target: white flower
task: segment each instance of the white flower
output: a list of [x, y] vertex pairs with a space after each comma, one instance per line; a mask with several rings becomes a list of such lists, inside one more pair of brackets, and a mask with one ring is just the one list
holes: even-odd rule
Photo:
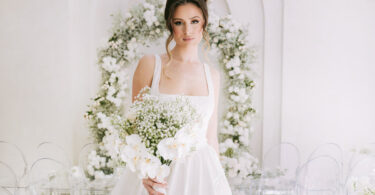
[[124, 55], [131, 59], [135, 57], [135, 52], [132, 50], [124, 50]]
[[148, 10], [144, 12], [143, 17], [145, 18], [147, 26], [151, 26], [157, 21], [157, 17], [156, 19], [155, 14], [153, 10]]
[[139, 166], [139, 165], [141, 162], [141, 156], [137, 154], [136, 149], [135, 151], [132, 147], [126, 146], [125, 146], [122, 153], [121, 154], [121, 159], [125, 162], [126, 162], [127, 167], [132, 171], [135, 172]]
[[147, 177], [154, 178], [156, 177], [157, 170], [161, 165], [161, 164], [160, 160], [156, 157], [150, 154], [148, 154], [141, 160], [140, 165], [141, 178], [143, 178]]
[[160, 154], [163, 158], [167, 159], [172, 160], [176, 159], [177, 155], [177, 149], [179, 145], [174, 138], [166, 138], [162, 140], [161, 140], [158, 145], [157, 147]]
[[125, 15], [125, 19], [130, 18], [132, 16], [128, 11]]
[[229, 177], [236, 177], [237, 175], [236, 170], [232, 169], [230, 169], [228, 173]]
[[211, 24], [212, 28], [212, 29], [214, 32], [218, 30], [219, 25], [220, 17], [213, 12], [210, 12], [209, 23]]
[[226, 37], [227, 39], [231, 39], [234, 35], [233, 33], [226, 33]]
[[104, 171], [95, 171], [94, 175], [96, 179], [100, 179], [105, 178], [105, 176], [103, 172]]
[[93, 176], [95, 171], [94, 170], [93, 166], [91, 165], [87, 165], [87, 171], [89, 175]]
[[125, 162], [126, 162], [128, 167], [133, 171], [136, 171], [139, 167], [143, 157], [147, 152], [147, 150], [142, 142], [140, 137], [136, 134], [133, 134], [126, 137], [126, 145], [121, 153], [121, 159]]
[[107, 56], [103, 58], [103, 63], [102, 65], [103, 69], [104, 69], [109, 72], [115, 72], [119, 70], [120, 68], [116, 62], [116, 59], [112, 57], [108, 56]]
[[100, 112], [98, 113], [97, 114], [97, 118], [101, 119], [100, 120], [100, 123], [98, 123], [98, 127], [101, 128], [106, 129], [111, 132], [117, 131], [116, 130], [112, 125], [111, 119], [103, 114], [104, 113]]
[[240, 142], [241, 142], [245, 145], [249, 145], [250, 142], [249, 135], [248, 133], [246, 133], [242, 134], [239, 138]]
[[134, 122], [136, 118], [136, 113], [131, 111], [126, 114], [126, 119], [132, 122]]
[[72, 177], [77, 178], [82, 178], [84, 174], [83, 175], [83, 171], [82, 168], [81, 168], [77, 166], [73, 166], [70, 170], [70, 173]]
[[161, 165], [161, 167], [160, 165], [156, 171], [156, 177], [158, 181], [161, 181], [169, 175], [170, 171], [170, 167], [166, 165]]
[[112, 73], [109, 79], [109, 82], [114, 83], [117, 77], [117, 74], [116, 73]]
[[98, 168], [97, 169], [101, 168], [100, 159], [100, 155], [99, 157], [96, 153], [96, 151], [92, 151], [89, 155], [88, 157], [90, 165], [94, 168]]
[[103, 150], [107, 151], [107, 154], [113, 159], [117, 159], [118, 154], [119, 155], [121, 148], [121, 147], [123, 144], [123, 143], [120, 139], [118, 133], [115, 131], [111, 132], [107, 131], [105, 134], [104, 138], [103, 136], [103, 141], [104, 147], [103, 145]]
[[144, 8], [152, 10], [154, 10], [155, 7], [151, 4], [146, 2], [143, 3]]

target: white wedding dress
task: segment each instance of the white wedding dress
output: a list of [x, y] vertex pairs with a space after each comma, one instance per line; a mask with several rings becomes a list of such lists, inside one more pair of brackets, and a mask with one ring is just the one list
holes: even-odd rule
[[[231, 190], [217, 154], [213, 147], [209, 145], [206, 141], [205, 144], [191, 154], [183, 161], [178, 161], [171, 165], [171, 171], [169, 175], [166, 179], [168, 184], [167, 195], [232, 195]], [[205, 141], [208, 124], [214, 109], [214, 89], [208, 64], [204, 64], [206, 79], [208, 87], [208, 96], [187, 96], [191, 101], [193, 105], [203, 117], [203, 127], [198, 133]], [[143, 185], [142, 180], [138, 178], [138, 176], [127, 168], [123, 174], [119, 179], [112, 191], [112, 195], [148, 195], [147, 191]], [[155, 61], [154, 76], [152, 81], [151, 92], [152, 94], [157, 95], [164, 99], [174, 98], [178, 95], [170, 94], [163, 94], [159, 92], [159, 83], [161, 71], [161, 60], [159, 55], [155, 55]]]

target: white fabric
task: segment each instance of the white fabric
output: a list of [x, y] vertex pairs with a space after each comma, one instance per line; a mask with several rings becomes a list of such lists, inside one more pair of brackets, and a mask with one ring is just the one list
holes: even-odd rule
[[[171, 170], [170, 174], [167, 178], [168, 187], [167, 190], [167, 195], [232, 195], [231, 190], [223, 169], [220, 163], [218, 156], [213, 147], [205, 142], [205, 145], [199, 148], [199, 150], [195, 151], [183, 161], [179, 161], [171, 164]], [[214, 109], [214, 89], [208, 64], [204, 64], [206, 78], [208, 89], [208, 96], [187, 96], [191, 101], [193, 105], [203, 117], [203, 128], [198, 133], [205, 141], [208, 124]], [[128, 169], [125, 172], [120, 178], [113, 190], [111, 195], [148, 195], [147, 191], [144, 187], [140, 178]], [[161, 70], [161, 60], [159, 55], [155, 55], [155, 62], [154, 75], [151, 87], [151, 93], [159, 96], [164, 99], [174, 98], [178, 95], [172, 94], [159, 93], [159, 85]]]

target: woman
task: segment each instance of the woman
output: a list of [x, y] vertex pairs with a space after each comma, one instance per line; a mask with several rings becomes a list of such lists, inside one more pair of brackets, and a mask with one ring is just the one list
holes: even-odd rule
[[[200, 62], [198, 54], [198, 46], [203, 37], [208, 44], [207, 30], [206, 30], [208, 15], [207, 6], [205, 0], [167, 0], [164, 14], [167, 26], [170, 33], [166, 43], [167, 53], [162, 55], [143, 56], [140, 60], [133, 77], [133, 100], [142, 88], [149, 86], [151, 89], [151, 93], [157, 95], [161, 98], [173, 98], [179, 95], [187, 96], [192, 103], [203, 116], [204, 128], [200, 130], [200, 135], [206, 138], [207, 144], [189, 156], [185, 161], [176, 163], [171, 169], [171, 171], [165, 183], [159, 183], [151, 178], [138, 179], [136, 174], [127, 169], [123, 176], [119, 180], [112, 193], [117, 195], [146, 195], [147, 193], [151, 195], [162, 195], [153, 187], [166, 188], [167, 195], [230, 195], [231, 191], [219, 159], [217, 131], [217, 116], [220, 78], [217, 70], [211, 68], [206, 64]], [[170, 51], [168, 45], [173, 39], [176, 43], [175, 47]]]

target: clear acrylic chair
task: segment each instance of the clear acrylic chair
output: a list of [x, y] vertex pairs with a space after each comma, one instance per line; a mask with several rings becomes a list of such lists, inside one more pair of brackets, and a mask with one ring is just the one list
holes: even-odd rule
[[[91, 143], [90, 143], [83, 145], [79, 153], [78, 161], [78, 165], [82, 172], [86, 171], [88, 163], [88, 156], [91, 152], [97, 148], [97, 144]], [[87, 184], [89, 182], [87, 178], [83, 175], [83, 178], [82, 178], [78, 181], [75, 182], [75, 185], [79, 188], [84, 188]]]
[[95, 150], [97, 146], [98, 145], [93, 143], [90, 143], [83, 145], [79, 153], [78, 165], [83, 169], [85, 169], [88, 163], [88, 155], [89, 155], [91, 151]]
[[338, 162], [340, 171], [340, 193], [343, 193], [344, 189], [344, 180], [345, 182], [344, 175], [344, 154], [343, 150], [338, 144], [334, 143], [324, 143], [316, 148], [309, 156], [307, 160], [308, 161], [316, 157], [320, 156], [325, 155], [329, 156], [333, 158]]
[[4, 187], [0, 187], [0, 194], [3, 195], [12, 195], [15, 193], [13, 193], [8, 189]]
[[4, 193], [9, 190], [13, 194], [18, 194], [17, 190], [19, 187], [25, 185], [20, 181], [23, 181], [27, 175], [28, 169], [27, 162], [25, 156], [18, 146], [12, 143], [6, 141], [0, 140], [0, 187]]
[[[375, 156], [371, 155], [367, 155], [367, 156], [356, 162], [353, 166], [348, 172], [348, 176], [345, 183], [346, 190], [346, 194], [375, 194]], [[370, 193], [370, 190], [372, 190], [372, 193]]]
[[48, 158], [53, 159], [57, 161], [61, 162], [67, 166], [71, 166], [72, 165], [72, 161], [70, 157], [66, 151], [63, 147], [57, 144], [52, 142], [47, 141], [39, 144], [38, 144], [37, 148], [37, 152], [38, 158]]
[[259, 185], [258, 194], [294, 194], [296, 186], [296, 175], [298, 171], [300, 164], [300, 154], [298, 148], [294, 145], [290, 143], [285, 142], [274, 146], [265, 153], [262, 163], [262, 173], [261, 177], [259, 181]]
[[316, 157], [319, 156], [325, 155], [333, 157], [339, 164], [342, 168], [343, 162], [343, 150], [338, 144], [334, 143], [324, 143], [316, 148], [309, 156], [307, 161]]
[[371, 143], [369, 143], [362, 146], [361, 149], [355, 149], [352, 151], [351, 151], [352, 153], [346, 168], [346, 177], [344, 177], [344, 181], [345, 185], [347, 183], [352, 171], [357, 164], [361, 161], [369, 157], [370, 156], [375, 156], [375, 142]]
[[30, 168], [30, 173], [29, 171], [28, 177], [30, 185], [30, 191], [36, 192], [38, 194], [53, 192], [57, 192], [62, 193], [71, 194], [70, 184], [69, 177], [69, 171], [64, 163], [54, 159], [50, 158], [40, 158], [33, 162]]
[[16, 174], [14, 171], [7, 163], [0, 161], [0, 192], [4, 193], [5, 194], [14, 194], [14, 188], [18, 186], [18, 182]]
[[330, 156], [326, 155], [321, 155], [323, 156], [318, 156], [311, 159], [301, 166], [298, 173], [297, 180], [297, 195], [337, 195], [342, 194], [340, 188], [341, 188], [340, 181], [340, 166], [336, 159]]

